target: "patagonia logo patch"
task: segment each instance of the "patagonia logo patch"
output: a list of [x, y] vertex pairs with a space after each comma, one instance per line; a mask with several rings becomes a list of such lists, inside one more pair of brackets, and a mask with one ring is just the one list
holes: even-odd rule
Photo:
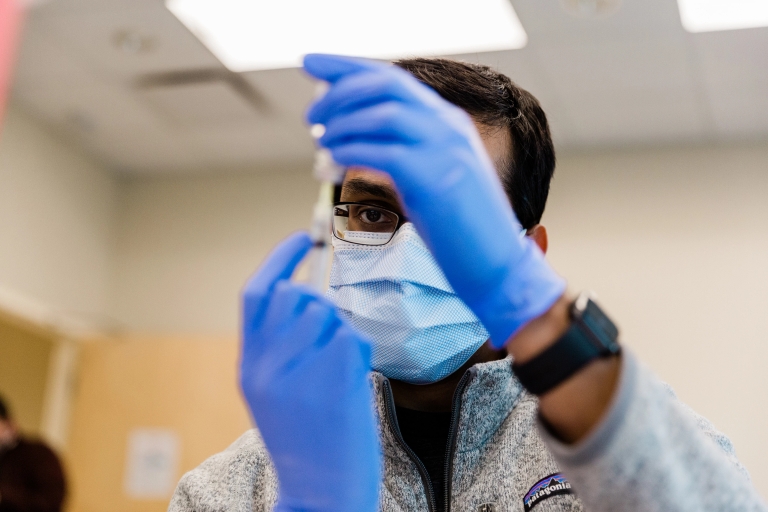
[[527, 512], [529, 511], [540, 502], [553, 496], [569, 494], [573, 494], [571, 485], [560, 472], [543, 478], [534, 485], [523, 498], [524, 506], [524, 510]]

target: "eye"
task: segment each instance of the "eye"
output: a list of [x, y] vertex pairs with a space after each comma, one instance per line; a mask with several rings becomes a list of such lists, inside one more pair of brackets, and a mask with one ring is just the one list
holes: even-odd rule
[[366, 209], [361, 214], [363, 218], [366, 222], [375, 223], [379, 222], [382, 218], [382, 212], [378, 210], [372, 209]]
[[355, 219], [358, 230], [365, 230], [376, 231], [389, 230], [393, 231], [398, 221], [397, 215], [386, 210], [368, 205], [358, 205], [350, 209], [350, 217]]

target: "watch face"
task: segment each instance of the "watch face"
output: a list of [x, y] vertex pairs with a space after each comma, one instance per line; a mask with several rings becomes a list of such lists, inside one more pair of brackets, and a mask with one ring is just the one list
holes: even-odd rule
[[599, 342], [602, 347], [608, 354], [617, 353], [619, 349], [618, 340], [619, 331], [615, 324], [608, 317], [595, 302], [590, 299], [582, 313], [580, 319], [584, 325]]

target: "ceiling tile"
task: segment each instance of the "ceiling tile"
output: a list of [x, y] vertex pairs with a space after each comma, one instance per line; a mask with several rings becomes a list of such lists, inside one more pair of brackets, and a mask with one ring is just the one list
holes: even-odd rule
[[244, 78], [266, 99], [267, 109], [274, 113], [286, 118], [303, 119], [306, 110], [315, 95], [315, 81], [309, 78], [301, 69], [291, 68], [245, 73]]
[[624, 0], [618, 11], [609, 17], [599, 18], [585, 18], [574, 16], [563, 9], [559, 0], [512, 0], [513, 5], [529, 37], [529, 45], [534, 47], [540, 44], [549, 44], [602, 43], [618, 40], [645, 39], [668, 36], [675, 33], [683, 33], [676, 0]]
[[[266, 163], [273, 163], [291, 161], [311, 161], [313, 155], [314, 147], [311, 137], [302, 123], [284, 123], [277, 120], [267, 125], [222, 128], [202, 127], [189, 131], [190, 138], [198, 145], [207, 149], [212, 157], [226, 167], [239, 167], [257, 162]], [[308, 168], [308, 173], [312, 170]]]
[[205, 83], [195, 83], [175, 86], [155, 87], [136, 92], [142, 97], [170, 122], [179, 125], [192, 125], [209, 124], [213, 126], [218, 126], [228, 123], [241, 123], [255, 120], [260, 114], [254, 105], [241, 95], [228, 83], [220, 81]]
[[32, 18], [27, 21], [20, 46], [16, 67], [14, 71], [14, 87], [21, 88], [49, 83], [55, 83], [60, 79], [72, 76], [86, 76], [90, 70], [77, 58], [76, 54], [60, 44], [45, 27]]
[[130, 5], [142, 7], [147, 6], [151, 7], [164, 5], [164, 0], [59, 0], [52, 0], [50, 1], [42, 1], [34, 9], [34, 11], [48, 15], [72, 12], [78, 12], [100, 10], [111, 10], [123, 8]]
[[210, 155], [208, 148], [202, 147], [189, 137], [187, 132], [177, 129], [173, 129], [156, 124], [141, 128], [134, 127], [119, 129], [103, 129], [79, 136], [80, 142], [88, 149], [115, 169], [122, 172], [154, 172], [183, 169], [216, 168], [216, 162]]
[[[65, 13], [42, 11], [35, 14], [34, 29], [47, 31], [60, 44], [65, 45], [95, 71], [130, 80], [141, 74], [182, 69], [193, 69], [209, 67], [222, 67], [216, 58], [160, 3], [149, 4], [145, 3], [133, 4], [124, 0], [121, 7], [90, 9], [85, 8]], [[133, 53], [122, 51], [116, 43], [116, 38], [127, 32], [133, 32], [148, 40], [147, 50]]]
[[[162, 0], [56, 0], [33, 10], [27, 22], [13, 96], [34, 114], [59, 129], [109, 165], [124, 171], [146, 172], [257, 165], [268, 162], [309, 161], [314, 149], [302, 117], [314, 94], [314, 84], [297, 68], [242, 74], [264, 103], [260, 112], [221, 82], [153, 89], [140, 86], [145, 75], [184, 71], [224, 70], [220, 63], [164, 6]], [[768, 28], [690, 35], [681, 28], [676, 0], [625, 0], [618, 13], [603, 19], [581, 19], [564, 12], [558, 0], [511, 0], [530, 38], [523, 50], [454, 56], [495, 67], [539, 99], [549, 119], [557, 148], [686, 142], [768, 137]], [[138, 53], [124, 52], [115, 42], [118, 35], [133, 32], [148, 42]]]
[[647, 41], [613, 41], [601, 44], [588, 43], [568, 46], [545, 46], [533, 50], [561, 104], [566, 111], [583, 144], [590, 145], [637, 142], [646, 144], [649, 139], [660, 140], [671, 137], [675, 140], [695, 138], [704, 132], [704, 118], [700, 99], [695, 93], [694, 77], [684, 40], [674, 37]]
[[145, 127], [156, 124], [158, 119], [156, 115], [137, 99], [132, 89], [121, 84], [103, 82], [88, 76], [75, 75], [40, 85], [15, 87], [13, 97], [35, 112], [38, 116], [54, 125], [61, 126], [66, 125], [74, 116], [89, 120], [95, 130], [103, 129], [112, 130], [130, 127]]
[[768, 28], [753, 29], [696, 34], [690, 36], [691, 43], [695, 51], [702, 78], [702, 83], [718, 133], [725, 138], [755, 138], [768, 136]]

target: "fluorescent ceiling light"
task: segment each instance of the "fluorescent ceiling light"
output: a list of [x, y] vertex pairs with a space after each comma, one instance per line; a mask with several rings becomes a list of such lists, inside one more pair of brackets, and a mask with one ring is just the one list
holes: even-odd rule
[[678, 0], [678, 4], [683, 27], [689, 32], [704, 32], [761, 27], [768, 26], [768, 0]]
[[166, 6], [231, 70], [236, 72], [301, 66], [301, 56], [307, 53], [319, 52], [389, 59], [399, 57], [440, 55], [516, 49], [525, 47], [527, 36], [509, 0], [166, 0]]

